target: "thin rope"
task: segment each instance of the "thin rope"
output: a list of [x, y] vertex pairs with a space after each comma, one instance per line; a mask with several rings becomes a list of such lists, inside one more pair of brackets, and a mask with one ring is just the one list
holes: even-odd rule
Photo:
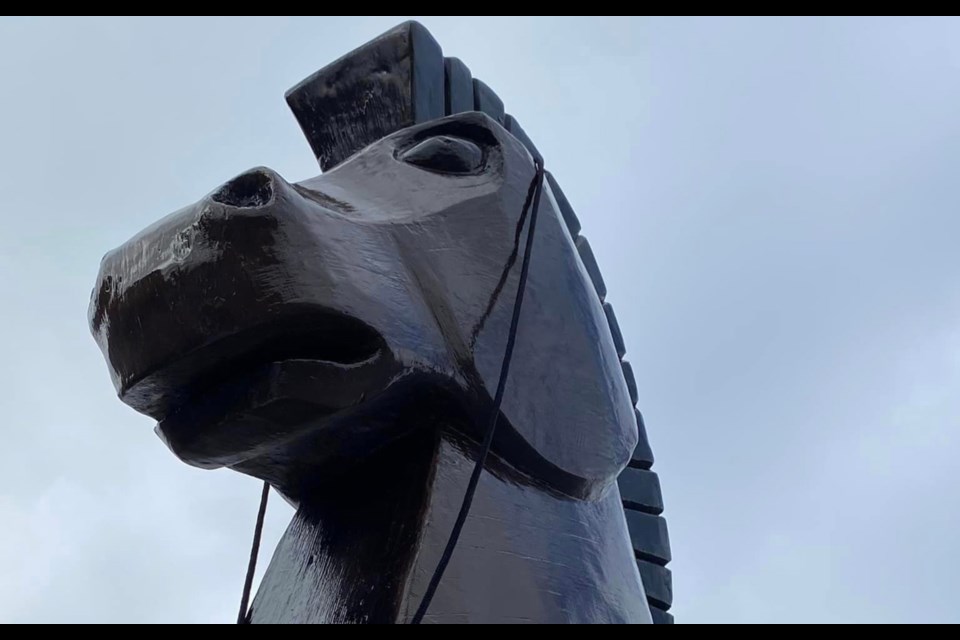
[[[452, 556], [469, 513], [479, 480], [491, 447], [499, 416], [507, 378], [512, 357], [529, 268], [543, 179], [543, 166], [539, 161], [535, 161], [536, 173], [530, 188], [534, 194], [533, 205], [515, 302], [498, 384], [489, 424], [479, 456], [474, 468], [457, 518], [445, 548], [416, 613], [412, 619], [410, 624], [420, 624], [426, 613]], [[521, 214], [521, 219], [526, 216], [530, 200], [528, 196]]]
[[248, 608], [249, 599], [256, 567], [265, 515], [269, 495], [270, 487], [269, 482], [264, 482], [262, 492], [260, 504], [251, 552], [246, 576], [243, 589], [237, 624], [248, 624], [250, 621], [250, 612]]

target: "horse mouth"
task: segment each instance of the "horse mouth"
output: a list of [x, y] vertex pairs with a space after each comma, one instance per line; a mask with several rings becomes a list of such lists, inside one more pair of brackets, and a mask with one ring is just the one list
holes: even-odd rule
[[217, 404], [227, 405], [231, 390], [278, 372], [278, 367], [289, 372], [291, 368], [281, 364], [296, 362], [301, 370], [309, 364], [314, 377], [321, 374], [342, 389], [325, 391], [320, 395], [336, 404], [349, 403], [348, 397], [338, 398], [344, 385], [356, 384], [354, 379], [367, 377], [369, 370], [383, 364], [387, 351], [382, 337], [368, 325], [352, 317], [329, 311], [306, 311], [272, 321], [269, 325], [253, 326], [230, 335], [217, 337], [156, 369], [137, 377], [119, 393], [124, 402], [162, 423], [178, 415], [182, 417], [196, 407]]

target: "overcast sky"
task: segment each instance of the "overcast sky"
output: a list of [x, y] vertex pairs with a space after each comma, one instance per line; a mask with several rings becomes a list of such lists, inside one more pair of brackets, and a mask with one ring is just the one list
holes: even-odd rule
[[[675, 612], [678, 622], [960, 622], [960, 172], [960, 21], [953, 19], [502, 19], [420, 17], [444, 48], [495, 89], [535, 141], [578, 213], [601, 266], [624, 333], [663, 486], [674, 555]], [[86, 324], [87, 304], [101, 256], [159, 217], [188, 204], [249, 167], [266, 164], [294, 182], [319, 171], [283, 98], [284, 91], [320, 67], [406, 18], [261, 19], [0, 19], [0, 389], [0, 622], [230, 622], [235, 619], [259, 495], [258, 481], [227, 471], [203, 472], [179, 463], [153, 433], [151, 421], [120, 403]], [[261, 570], [292, 513], [276, 499], [270, 508]]]

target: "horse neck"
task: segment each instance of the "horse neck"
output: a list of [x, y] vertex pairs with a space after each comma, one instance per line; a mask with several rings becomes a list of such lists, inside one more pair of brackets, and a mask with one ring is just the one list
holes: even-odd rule
[[[447, 436], [431, 435], [404, 444], [371, 460], [325, 491], [302, 502], [268, 568], [252, 608], [253, 623], [408, 622], [416, 611], [454, 524], [476, 456]], [[650, 622], [633, 555], [616, 484], [597, 501], [574, 500], [501, 473], [485, 471], [481, 477], [470, 514], [424, 623], [599, 622]]]

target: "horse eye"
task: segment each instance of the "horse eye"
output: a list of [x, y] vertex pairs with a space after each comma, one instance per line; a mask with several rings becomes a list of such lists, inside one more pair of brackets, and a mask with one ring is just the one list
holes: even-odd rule
[[483, 160], [483, 154], [480, 148], [472, 142], [459, 138], [448, 136], [436, 136], [423, 141], [400, 154], [400, 159], [408, 163], [416, 165], [428, 170], [445, 173], [470, 173], [481, 167]]

